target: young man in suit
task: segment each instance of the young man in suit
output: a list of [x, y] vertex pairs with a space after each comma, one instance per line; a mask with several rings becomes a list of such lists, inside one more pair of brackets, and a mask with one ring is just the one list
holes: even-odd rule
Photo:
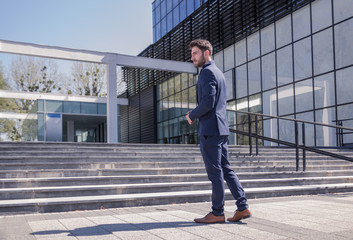
[[198, 106], [186, 115], [189, 124], [193, 124], [199, 118], [198, 135], [200, 138], [200, 149], [205, 165], [206, 170], [208, 177], [212, 184], [212, 212], [201, 218], [194, 219], [195, 222], [202, 223], [218, 223], [225, 222], [224, 209], [225, 194], [224, 181], [225, 180], [233, 196], [236, 201], [237, 209], [233, 217], [226, 220], [234, 222], [250, 217], [251, 213], [248, 208], [247, 201], [244, 191], [235, 172], [230, 167], [228, 156], [228, 148], [227, 144], [229, 133], [229, 128], [226, 113], [227, 100], [226, 91], [226, 84], [224, 75], [217, 67], [211, 57], [212, 56], [213, 48], [210, 42], [206, 40], [199, 39], [190, 42], [191, 55], [191, 59], [196, 68], [202, 68], [199, 74], [197, 85], [197, 96]]

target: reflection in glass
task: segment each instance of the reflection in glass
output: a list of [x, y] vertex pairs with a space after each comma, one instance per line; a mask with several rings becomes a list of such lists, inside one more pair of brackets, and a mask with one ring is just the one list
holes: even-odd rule
[[332, 29], [330, 28], [328, 29], [318, 33], [313, 36], [313, 52], [314, 70], [314, 74], [316, 75], [333, 70], [334, 66], [333, 59], [333, 46]]
[[247, 61], [246, 52], [246, 39], [244, 39], [240, 41], [236, 43], [235, 44], [235, 60], [236, 66], [238, 66], [246, 62]]
[[310, 5], [307, 6], [294, 12], [293, 15], [293, 40], [295, 41], [301, 38], [305, 37], [309, 35], [311, 31], [310, 20]]
[[260, 59], [257, 59], [253, 61], [248, 63], [248, 69], [249, 77], [248, 75], [249, 81], [249, 94], [253, 94], [261, 91], [261, 78], [260, 63]]
[[292, 54], [292, 45], [290, 45], [277, 51], [277, 72], [278, 86], [293, 82], [293, 73]]
[[286, 17], [276, 22], [276, 38], [277, 48], [279, 48], [287, 44], [291, 43], [292, 39], [291, 30], [291, 19], [290, 17]]
[[247, 81], [247, 70], [246, 65], [242, 65], [242, 66], [236, 68], [236, 98], [240, 98], [246, 96], [248, 92]]
[[232, 45], [230, 46], [224, 50], [224, 71], [228, 71], [230, 69], [234, 68], [235, 64], [234, 53], [234, 45]]
[[[295, 96], [296, 108], [296, 112], [300, 112], [310, 110], [314, 109], [313, 108], [313, 95], [312, 78], [308, 80], [302, 81], [295, 84]], [[311, 121], [314, 119], [310, 120]]]
[[353, 19], [350, 19], [335, 26], [335, 50], [336, 68], [339, 68], [347, 66], [353, 64], [353, 43], [352, 45], [353, 39]]
[[272, 24], [263, 29], [261, 29], [261, 52], [263, 55], [272, 51], [275, 49], [275, 41], [274, 28], [274, 24]]
[[[316, 128], [316, 145], [319, 146], [337, 146], [336, 143], [336, 131], [334, 128], [321, 126], [317, 125]], [[324, 108], [326, 109], [318, 110], [315, 112], [315, 116], [316, 122], [318, 122], [331, 125], [335, 125], [335, 122], [333, 122], [335, 119], [335, 108]]]
[[314, 1], [312, 4], [312, 26], [313, 32], [319, 31], [320, 30], [331, 25], [332, 25], [332, 15], [331, 0], [321, 0], [319, 1]]
[[233, 71], [231, 70], [224, 73], [224, 74], [226, 81], [227, 100], [233, 99], [234, 98], [234, 94], [233, 77]]
[[[304, 123], [305, 135], [305, 145], [308, 146], [315, 146], [315, 140], [314, 129], [314, 125], [312, 124], [308, 124]], [[314, 116], [313, 112], [305, 112], [307, 113], [298, 114], [296, 115], [296, 119], [301, 120], [313, 122], [314, 120]], [[303, 144], [303, 137], [302, 133], [303, 125], [302, 123], [298, 123], [298, 138], [299, 144]]]
[[353, 101], [353, 80], [352, 82], [353, 74], [353, 67], [348, 67], [350, 68], [346, 68], [339, 71], [337, 71], [336, 76], [337, 96], [337, 104], [347, 103]]
[[334, 80], [334, 76], [333, 72], [328, 74], [322, 75], [318, 77], [314, 78], [314, 84], [315, 104], [315, 108], [319, 108], [326, 107], [334, 105], [335, 101], [335, 91]]
[[250, 61], [255, 58], [259, 57], [260, 53], [260, 41], [259, 32], [255, 32], [257, 33], [254, 33], [247, 38], [248, 50], [248, 61]]
[[294, 64], [295, 76], [295, 80], [300, 80], [312, 76], [312, 72], [311, 45], [311, 39], [312, 38], [308, 37], [294, 44]]
[[216, 65], [222, 72], [224, 71], [223, 56], [223, 51], [222, 51], [218, 52], [218, 53], [214, 55], [214, 60]]
[[275, 53], [272, 53], [262, 57], [262, 86], [263, 90], [266, 90], [277, 87], [276, 86], [276, 70], [275, 57]]
[[293, 90], [293, 86], [292, 84], [290, 85], [278, 88], [278, 109], [279, 115], [283, 115], [290, 114], [294, 113], [294, 103]]

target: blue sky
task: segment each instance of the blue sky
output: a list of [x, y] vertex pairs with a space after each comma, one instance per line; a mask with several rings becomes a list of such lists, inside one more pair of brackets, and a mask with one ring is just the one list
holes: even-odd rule
[[153, 0], [0, 0], [0, 39], [13, 41], [35, 43], [45, 45], [56, 46], [107, 52], [112, 52], [131, 55], [136, 55], [150, 45], [153, 41], [152, 26], [152, 4]]

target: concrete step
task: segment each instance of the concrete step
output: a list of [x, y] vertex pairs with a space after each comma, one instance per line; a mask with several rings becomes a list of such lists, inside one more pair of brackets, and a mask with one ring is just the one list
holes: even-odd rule
[[[0, 214], [5, 215], [16, 213], [51, 212], [56, 212], [82, 210], [111, 208], [126, 207], [145, 205], [156, 205], [177, 203], [211, 201], [211, 190], [199, 190], [197, 191], [187, 191], [165, 192], [150, 193], [128, 194], [107, 195], [93, 196], [68, 197], [58, 198], [43, 198], [27, 199], [5, 200], [0, 200]], [[297, 186], [258, 188], [244, 188], [248, 198], [259, 198], [279, 196], [287, 196], [346, 192], [353, 192], [353, 183], [344, 183], [342, 184], [333, 184], [315, 185]], [[232, 197], [227, 189], [226, 194], [226, 200], [231, 200]]]
[[[119, 184], [99, 185], [73, 186], [41, 187], [14, 188], [0, 189], [0, 200], [22, 199], [45, 198], [65, 197], [103, 195], [128, 194], [156, 192], [183, 191], [211, 190], [211, 185], [209, 181], [201, 181], [197, 182], [177, 182], [157, 183]], [[340, 177], [323, 177], [301, 178], [264, 179], [241, 180], [241, 184], [245, 188], [287, 186], [294, 186], [320, 184], [334, 184], [353, 183], [353, 176], [342, 176]], [[226, 183], [224, 188], [227, 188]]]
[[[98, 184], [126, 184], [157, 183], [180, 182], [187, 182], [208, 181], [206, 173], [194, 173], [190, 174], [172, 174], [150, 175], [135, 175], [105, 176], [100, 175], [94, 176], [62, 177], [24, 178], [6, 178], [0, 179], [0, 188], [13, 188], [38, 187], [61, 186], [80, 186]], [[336, 170], [334, 171], [314, 171], [298, 172], [294, 171], [284, 172], [238, 172], [237, 174], [241, 181], [246, 180], [271, 179], [278, 179], [278, 180], [290, 178], [292, 179], [297, 178], [313, 178], [342, 177], [353, 176], [353, 170]]]

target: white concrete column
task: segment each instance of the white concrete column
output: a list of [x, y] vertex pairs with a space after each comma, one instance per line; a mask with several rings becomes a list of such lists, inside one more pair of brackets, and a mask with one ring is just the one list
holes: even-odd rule
[[107, 142], [110, 143], [117, 143], [119, 138], [118, 137], [118, 128], [117, 107], [117, 80], [116, 65], [114, 61], [110, 61], [108, 65], [107, 89], [107, 127]]

